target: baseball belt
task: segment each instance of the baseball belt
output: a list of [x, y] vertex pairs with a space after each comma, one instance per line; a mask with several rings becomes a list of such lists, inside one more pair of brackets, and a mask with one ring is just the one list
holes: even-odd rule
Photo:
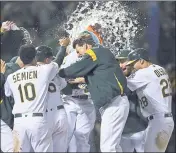
[[[165, 118], [169, 117], [173, 117], [172, 113], [165, 113], [164, 116]], [[147, 118], [148, 120], [149, 121], [154, 119], [155, 117], [156, 119], [155, 115], [152, 115]]]
[[88, 95], [78, 95], [76, 96], [71, 96], [74, 98], [82, 99], [87, 100], [88, 99]]
[[[64, 109], [64, 107], [65, 106], [61, 105], [56, 107], [58, 109], [56, 110]], [[54, 109], [51, 109], [53, 108], [49, 109], [51, 111]], [[45, 111], [48, 112], [48, 109]]]
[[[16, 113], [18, 114], [14, 114], [14, 118], [15, 118], [24, 117], [22, 116], [26, 117], [29, 115], [26, 115], [28, 114], [24, 115], [21, 113]], [[43, 113], [32, 113], [32, 117], [43, 117]]]

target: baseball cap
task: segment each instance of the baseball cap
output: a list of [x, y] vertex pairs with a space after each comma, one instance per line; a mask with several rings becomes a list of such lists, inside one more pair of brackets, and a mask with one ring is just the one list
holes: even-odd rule
[[132, 51], [125, 49], [121, 50], [120, 51], [118, 54], [117, 56], [116, 54], [116, 59], [127, 59], [128, 58], [128, 54]]
[[132, 64], [136, 61], [142, 59], [146, 61], [150, 61], [149, 55], [148, 51], [143, 48], [138, 48], [128, 54], [128, 63], [125, 65], [129, 65]]

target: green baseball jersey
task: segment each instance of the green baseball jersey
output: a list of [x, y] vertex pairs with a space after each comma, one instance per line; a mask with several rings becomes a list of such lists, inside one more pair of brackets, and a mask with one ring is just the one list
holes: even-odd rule
[[91, 95], [91, 97], [95, 105], [95, 107], [99, 109], [101, 107], [110, 102], [115, 97], [119, 95], [123, 95], [126, 90], [127, 86], [127, 84], [126, 77], [124, 76], [122, 71], [114, 56], [109, 49], [105, 48], [101, 46], [98, 46], [98, 47], [87, 50], [85, 54], [81, 60], [70, 66], [64, 69], [61, 69], [59, 73], [60, 76], [66, 78], [86, 77], [85, 78], [88, 89]]

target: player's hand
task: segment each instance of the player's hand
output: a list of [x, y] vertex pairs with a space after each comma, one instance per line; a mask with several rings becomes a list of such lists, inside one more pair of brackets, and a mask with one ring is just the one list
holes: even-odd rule
[[4, 61], [1, 59], [0, 58], [1, 62], [1, 66], [0, 73], [3, 73], [4, 75], [6, 68], [6, 66], [5, 61]]
[[82, 77], [78, 77], [80, 78], [77, 78], [73, 80], [72, 80], [67, 81], [71, 84], [81, 83], [85, 83], [85, 79]]
[[16, 24], [12, 21], [5, 21], [7, 22], [3, 22], [1, 28], [1, 32], [4, 32], [12, 30], [19, 30], [19, 29]]
[[59, 40], [59, 42], [60, 46], [64, 46], [67, 47], [70, 43], [70, 38], [63, 38]]

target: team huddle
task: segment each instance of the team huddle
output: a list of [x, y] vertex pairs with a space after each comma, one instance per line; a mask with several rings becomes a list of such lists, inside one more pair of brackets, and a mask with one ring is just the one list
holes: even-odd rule
[[[1, 105], [8, 101], [5, 99], [10, 98], [14, 99], [14, 104], [12, 108], [12, 112], [7, 112], [14, 115], [14, 123], [12, 128], [1, 117], [1, 150], [4, 152], [90, 152], [91, 148], [91, 143], [90, 141], [91, 133], [97, 121], [101, 123], [100, 132], [100, 152], [107, 152], [143, 152], [165, 152], [174, 128], [174, 124], [171, 111], [172, 93], [168, 75], [164, 68], [152, 63], [149, 56], [148, 51], [142, 48], [138, 48], [132, 51], [128, 50], [121, 50], [116, 58], [109, 49], [103, 46], [103, 39], [96, 32], [96, 25], [90, 30], [85, 29], [78, 37], [71, 41], [69, 37], [59, 39], [60, 49], [55, 57], [51, 48], [45, 45], [37, 46], [30, 44], [25, 44], [20, 46], [18, 56], [9, 63], [5, 63], [1, 58]], [[132, 94], [136, 95], [141, 114], [147, 121], [147, 126], [144, 130], [128, 135], [124, 135], [124, 129], [127, 124], [131, 103], [130, 97]], [[16, 69], [7, 74], [7, 70], [10, 66]], [[73, 48], [70, 50], [69, 44]]]

